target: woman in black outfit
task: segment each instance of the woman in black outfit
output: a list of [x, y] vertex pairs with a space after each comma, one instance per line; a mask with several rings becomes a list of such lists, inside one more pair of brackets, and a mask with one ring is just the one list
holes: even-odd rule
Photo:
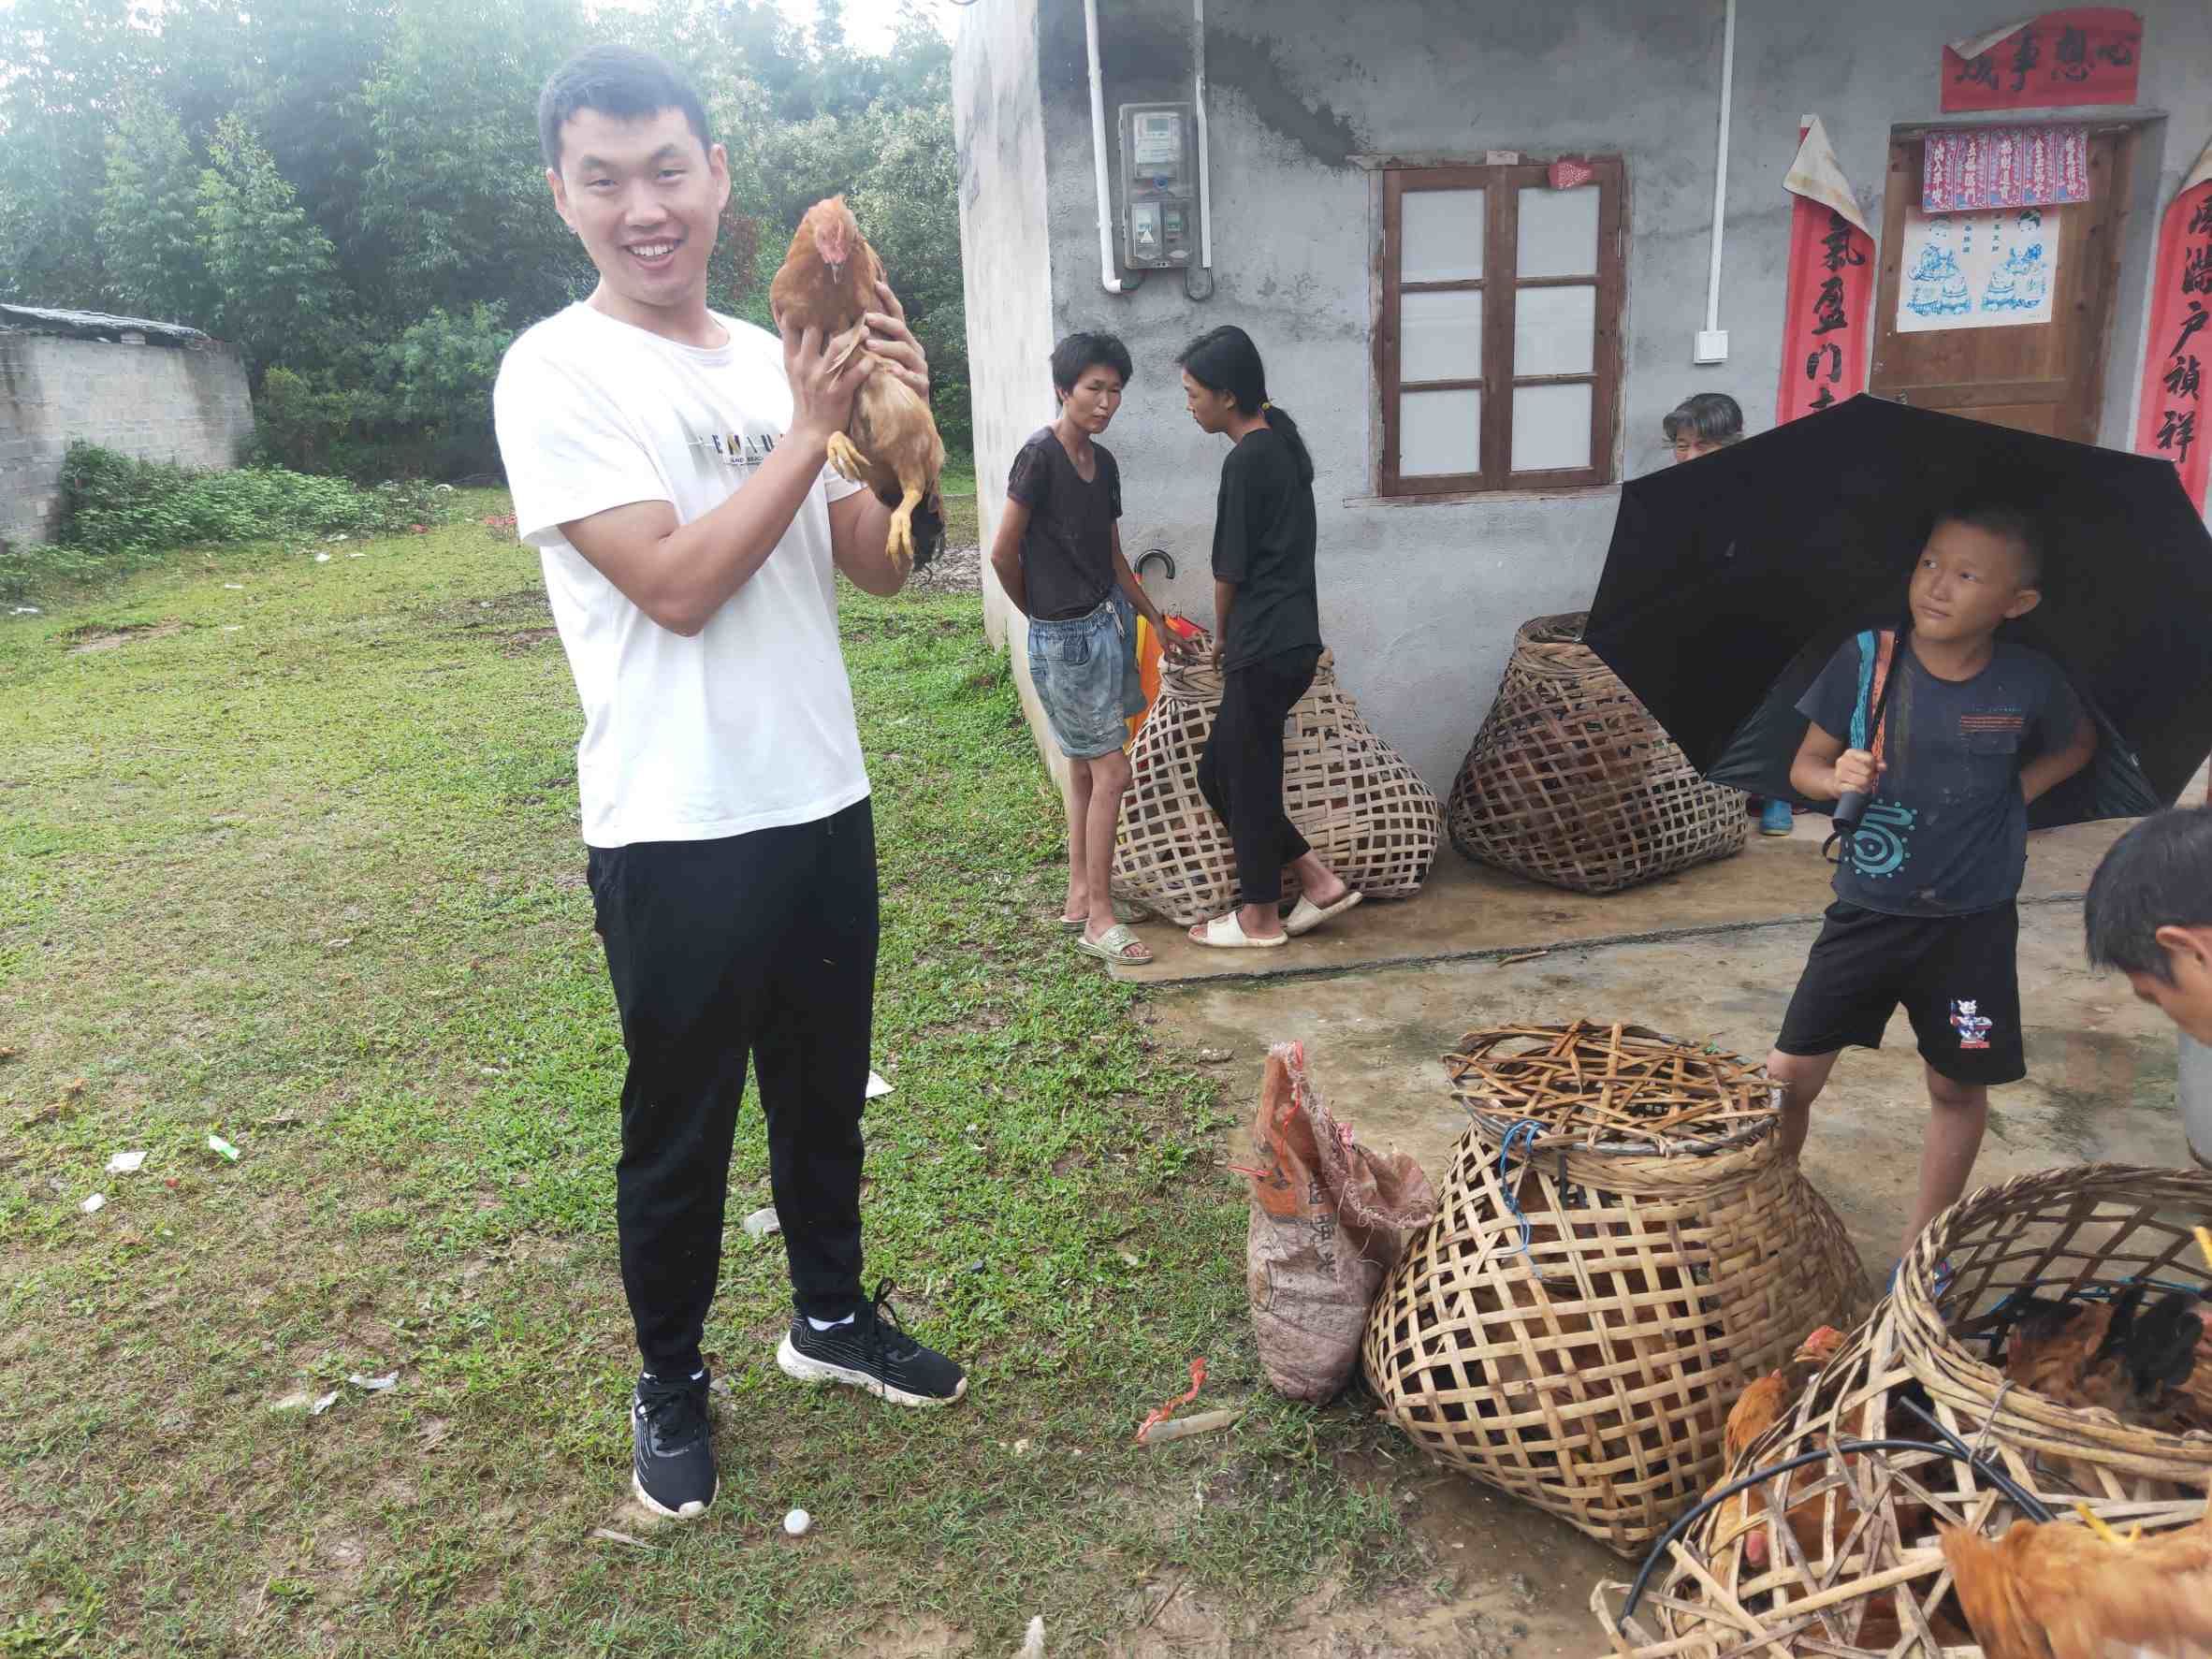
[[[1289, 821], [1282, 806], [1283, 729], [1289, 711], [1311, 684], [1321, 649], [1315, 573], [1316, 530], [1312, 461], [1292, 419], [1267, 399], [1262, 360], [1247, 334], [1226, 326], [1199, 338], [1178, 357], [1189, 412], [1201, 430], [1229, 437], [1234, 446], [1222, 470], [1213, 549], [1215, 599], [1215, 664], [1224, 677], [1224, 696], [1197, 773], [1203, 796], [1227, 823], [1235, 851], [1241, 907], [1189, 930], [1195, 942], [1222, 948], [1273, 948], [1353, 907], [1361, 897], [1316, 856]], [[1302, 892], [1287, 922], [1279, 913], [1284, 866], [1294, 867]]]

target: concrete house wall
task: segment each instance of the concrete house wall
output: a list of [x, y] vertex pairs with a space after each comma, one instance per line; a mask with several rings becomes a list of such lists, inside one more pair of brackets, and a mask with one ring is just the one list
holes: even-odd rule
[[130, 456], [204, 468], [234, 466], [254, 428], [246, 374], [235, 352], [210, 342], [197, 350], [0, 328], [0, 543], [16, 546], [49, 540], [58, 527], [61, 468], [68, 443], [81, 439]]
[[[1164, 597], [1202, 618], [1212, 609], [1207, 557], [1222, 443], [1199, 433], [1186, 415], [1171, 357], [1192, 335], [1225, 322], [1246, 327], [1267, 357], [1273, 398], [1297, 416], [1316, 458], [1323, 631], [1368, 719], [1442, 793], [1490, 704], [1517, 625], [1534, 616], [1583, 607], [1594, 590], [1617, 506], [1618, 486], [1423, 503], [1376, 499], [1381, 429], [1372, 350], [1379, 306], [1380, 167], [1384, 160], [1482, 162], [1488, 150], [1620, 155], [1624, 163], [1628, 240], [1618, 473], [1632, 477], [1666, 462], [1660, 417], [1692, 390], [1733, 393], [1754, 432], [1770, 425], [1778, 379], [1791, 200], [1782, 188], [1803, 113], [1820, 114], [1845, 170], [1879, 227], [1892, 127], [1940, 120], [1938, 61], [1943, 43], [2022, 15], [1992, 0], [1755, 0], [1739, 7], [1722, 286], [1729, 360], [1699, 368], [1690, 358], [1705, 313], [1724, 19], [1722, 0], [1654, 7], [1630, 0], [1547, 0], [1542, 6], [1378, 0], [1349, 9], [1312, 0], [1205, 0], [1215, 295], [1197, 303], [1171, 271], [1119, 298], [1102, 291], [1081, 0], [982, 0], [967, 12], [956, 64], [968, 308], [986, 539], [1014, 448], [1054, 412], [1045, 352], [1066, 331], [1107, 327], [1129, 342], [1138, 373], [1107, 441], [1123, 466], [1126, 548], [1168, 547], [1181, 572]], [[2212, 131], [2212, 12], [2199, 0], [2138, 0], [2147, 34], [2140, 106], [2086, 117], [2141, 123], [2107, 360], [2103, 442], [2126, 444], [2140, 370], [2156, 212]], [[1190, 0], [1102, 0], [1098, 8], [1111, 144], [1115, 105], [1190, 96], [1193, 36]], [[992, 599], [995, 636], [1009, 620]]]

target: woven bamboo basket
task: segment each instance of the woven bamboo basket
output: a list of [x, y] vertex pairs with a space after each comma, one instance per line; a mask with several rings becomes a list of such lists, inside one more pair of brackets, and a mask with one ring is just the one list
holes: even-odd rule
[[1472, 1034], [1446, 1065], [1473, 1120], [1442, 1188], [1438, 1219], [1406, 1252], [1370, 1320], [1363, 1350], [1366, 1374], [1390, 1417], [1434, 1459], [1547, 1509], [1623, 1554], [1638, 1554], [1721, 1472], [1724, 1413], [1745, 1385], [1782, 1363], [1811, 1328], [1852, 1320], [1867, 1301], [1862, 1275], [1839, 1219], [1779, 1151], [1770, 1084], [1739, 1059], [1634, 1026], [1575, 1025]]
[[[1995, 1470], [2061, 1520], [2082, 1502], [2113, 1525], [2157, 1531], [2192, 1523], [2204, 1515], [2212, 1471], [2212, 1434], [2133, 1426], [2107, 1411], [2074, 1408], [2013, 1384], [1985, 1356], [2009, 1325], [2005, 1302], [2018, 1294], [2058, 1300], [2141, 1277], [2179, 1289], [2202, 1289], [2212, 1283], [2189, 1227], [2212, 1215], [2212, 1172], [2089, 1165], [2025, 1176], [1980, 1191], [1938, 1218], [1906, 1259], [1894, 1292], [1731, 1474], [1738, 1477], [1850, 1440], [1937, 1440], [1937, 1433], [1900, 1402], [1913, 1399]], [[1592, 1605], [1619, 1652], [1645, 1659], [1761, 1652], [1923, 1655], [1974, 1649], [1935, 1536], [1939, 1521], [1966, 1525], [1995, 1538], [2024, 1513], [1994, 1477], [1931, 1448], [1832, 1454], [1726, 1500], [1669, 1544], [1633, 1615], [1623, 1616], [1624, 1585], [1600, 1585]], [[1939, 1295], [1936, 1268], [1945, 1261], [1951, 1275]]]
[[1742, 793], [1707, 782], [1613, 671], [1581, 642], [1587, 612], [1536, 618], [1521, 627], [1497, 695], [1451, 790], [1446, 819], [1454, 846], [1466, 857], [1563, 888], [1594, 894], [1614, 892], [1742, 851], [1749, 824]]
[[[1363, 720], [1353, 699], [1337, 684], [1332, 654], [1324, 650], [1311, 686], [1286, 720], [1283, 795], [1288, 815], [1317, 855], [1353, 887], [1371, 897], [1410, 896], [1420, 890], [1441, 840], [1441, 813], [1433, 791]], [[1227, 829], [1200, 792], [1196, 771], [1222, 696], [1223, 679], [1207, 665], [1162, 661], [1159, 696], [1131, 749], [1133, 777], [1117, 832], [1112, 892], [1181, 924], [1192, 924], [1223, 914], [1238, 901], [1234, 858]], [[1296, 895], [1296, 880], [1286, 871], [1285, 897]]]

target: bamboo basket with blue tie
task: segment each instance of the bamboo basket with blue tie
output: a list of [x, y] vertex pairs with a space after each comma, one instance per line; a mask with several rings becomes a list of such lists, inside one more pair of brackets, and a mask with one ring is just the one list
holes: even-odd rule
[[1408, 1247], [1372, 1315], [1363, 1347], [1364, 1369], [1389, 1417], [1434, 1460], [1550, 1512], [1626, 1556], [1642, 1551], [1721, 1473], [1725, 1413], [1745, 1386], [1781, 1364], [1812, 1328], [1852, 1322], [1868, 1302], [1862, 1273], [1841, 1222], [1778, 1145], [1779, 1109], [1763, 1070], [1733, 1055], [1634, 1026], [1578, 1023], [1472, 1032], [1445, 1062], [1455, 1094], [1472, 1118], [1440, 1189], [1437, 1220]]

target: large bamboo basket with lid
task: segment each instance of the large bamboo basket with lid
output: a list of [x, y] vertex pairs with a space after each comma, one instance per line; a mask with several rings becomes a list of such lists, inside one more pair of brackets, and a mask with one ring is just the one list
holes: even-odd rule
[[1705, 780], [1617, 675], [1581, 641], [1588, 612], [1535, 618], [1520, 629], [1497, 696], [1454, 782], [1446, 817], [1453, 844], [1465, 857], [1550, 884], [1588, 894], [1611, 893], [1741, 851], [1749, 829], [1743, 794]]
[[[1747, 1450], [1734, 1477], [1824, 1452], [1705, 1515], [1666, 1549], [1632, 1611], [1623, 1584], [1600, 1586], [1592, 1607], [1620, 1652], [1645, 1659], [1800, 1652], [1855, 1655], [1974, 1652], [1935, 1533], [1947, 1521], [1995, 1538], [2027, 1514], [2021, 1495], [2063, 1521], [2083, 1503], [2112, 1526], [2157, 1532], [2199, 1521], [2212, 1480], [2212, 1433], [2178, 1432], [2064, 1404], [2007, 1381], [2001, 1351], [2022, 1299], [2102, 1300], [2139, 1279], [2155, 1294], [2212, 1290], [2191, 1225], [2212, 1217], [2212, 1172], [2094, 1165], [2029, 1174], [1976, 1192], [1934, 1221], [1901, 1265], [1894, 1291], [1775, 1428]], [[1943, 1437], [1904, 1403], [1915, 1402], [1986, 1466], [1982, 1470], [1933, 1448]], [[1920, 1448], [1834, 1453], [1839, 1442], [1918, 1441]]]
[[1385, 1412], [1433, 1458], [1555, 1514], [1626, 1556], [1641, 1552], [1720, 1473], [1726, 1410], [1746, 1385], [1782, 1363], [1813, 1327], [1852, 1321], [1866, 1303], [1865, 1283], [1840, 1220], [1779, 1150], [1772, 1090], [1763, 1073], [1734, 1056], [1635, 1026], [1576, 1025], [1472, 1033], [1446, 1064], [1472, 1121], [1442, 1186], [1438, 1220], [1410, 1245], [1371, 1317], [1362, 1356]]
[[[1335, 677], [1332, 654], [1323, 650], [1312, 685], [1290, 712], [1284, 737], [1284, 805], [1288, 817], [1318, 856], [1352, 886], [1370, 897], [1409, 896], [1420, 891], [1441, 840], [1441, 811], [1432, 791], [1392, 748], [1371, 731]], [[1238, 903], [1234, 857], [1227, 829], [1199, 791], [1197, 769], [1223, 694], [1222, 677], [1204, 663], [1162, 659], [1160, 693], [1130, 749], [1133, 777], [1118, 826], [1112, 882], [1113, 895], [1187, 925], [1225, 913]], [[1296, 881], [1286, 872], [1284, 897], [1295, 896]]]

